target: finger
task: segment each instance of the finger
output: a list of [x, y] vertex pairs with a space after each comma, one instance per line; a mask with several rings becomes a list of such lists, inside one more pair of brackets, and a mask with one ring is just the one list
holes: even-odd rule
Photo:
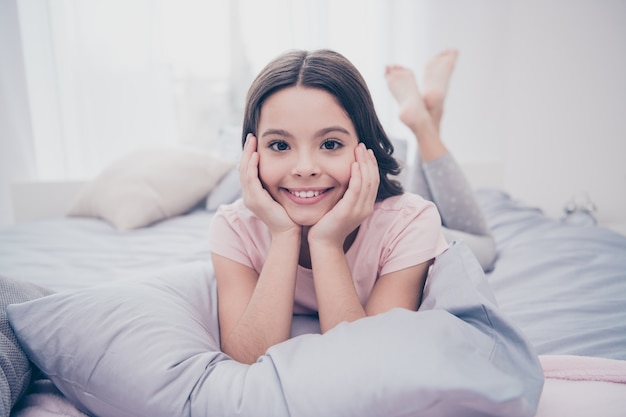
[[256, 150], [257, 144], [256, 138], [253, 134], [248, 134], [244, 149], [240, 166], [240, 178], [242, 185], [242, 189], [244, 196], [248, 196], [252, 193], [257, 193], [262, 187], [259, 178], [259, 155]]
[[360, 185], [359, 200], [360, 208], [368, 210], [372, 207], [378, 190], [379, 176], [377, 164], [371, 150], [366, 150], [364, 144], [360, 144], [357, 150], [356, 158], [359, 166], [361, 181]]
[[364, 179], [363, 176], [365, 167], [363, 162], [363, 144], [359, 143], [354, 151], [355, 159], [351, 167], [351, 174], [347, 189], [343, 199], [347, 204], [350, 209], [351, 213], [356, 214], [361, 210], [363, 190], [363, 183]]
[[374, 154], [371, 149], [367, 149], [363, 143], [358, 153], [357, 158], [358, 162], [363, 165], [363, 169], [368, 171], [367, 176], [373, 180], [379, 177], [378, 170], [378, 165]]
[[351, 167], [351, 173], [346, 194], [350, 193], [349, 196], [354, 199], [357, 199], [359, 194], [360, 194], [362, 181], [362, 172], [360, 166], [358, 162], [354, 162]]
[[372, 150], [368, 149], [366, 154], [368, 162], [367, 161], [368, 172], [371, 179], [371, 184], [374, 192], [377, 193], [380, 182], [380, 173], [377, 161], [375, 156]]
[[253, 152], [255, 151], [257, 146], [256, 143], [256, 138], [252, 133], [248, 133], [246, 137], [246, 140], [244, 144], [243, 150], [243, 154], [248, 155], [248, 156]]
[[242, 180], [246, 177], [249, 161], [254, 148], [256, 147], [253, 143], [255, 139], [251, 133], [248, 133], [243, 149], [242, 154], [240, 160], [239, 170], [240, 174], [240, 179]]
[[248, 138], [246, 142], [246, 152], [248, 157], [246, 170], [247, 180], [255, 183], [258, 178], [258, 173], [259, 155], [257, 151], [257, 141], [255, 136], [251, 134], [248, 134]]

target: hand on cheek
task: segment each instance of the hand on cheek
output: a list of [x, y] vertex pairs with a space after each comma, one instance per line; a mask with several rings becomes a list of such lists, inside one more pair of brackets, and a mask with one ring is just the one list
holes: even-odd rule
[[272, 232], [280, 232], [290, 230], [296, 227], [299, 231], [299, 226], [295, 225], [289, 217], [282, 206], [276, 202], [263, 186], [259, 177], [259, 154], [257, 151], [257, 138], [252, 134], [248, 134], [246, 142], [244, 146], [239, 168], [240, 179], [244, 204], [264, 222]]
[[309, 239], [317, 239], [343, 245], [345, 238], [355, 229], [372, 213], [378, 190], [380, 179], [376, 160], [372, 151], [366, 149], [364, 144], [360, 143], [355, 149], [355, 161], [351, 167], [351, 175], [348, 187], [343, 197], [312, 229], [309, 235]]
[[376, 159], [372, 151], [365, 148], [364, 144], [360, 142], [355, 151], [356, 161], [353, 165], [351, 179], [344, 200], [349, 201], [352, 208], [353, 217], [360, 218], [359, 223], [372, 213], [377, 194], [380, 181], [380, 176]]

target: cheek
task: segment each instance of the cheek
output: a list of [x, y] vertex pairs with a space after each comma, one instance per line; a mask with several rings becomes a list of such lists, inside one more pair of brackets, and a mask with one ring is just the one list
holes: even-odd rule
[[270, 186], [274, 185], [277, 181], [278, 176], [276, 166], [276, 164], [269, 162], [264, 160], [262, 156], [260, 156], [259, 165], [259, 177], [264, 186]]
[[351, 169], [352, 165], [355, 160], [354, 158], [346, 158], [343, 164], [337, 164], [337, 167], [335, 171], [335, 177], [342, 183], [347, 185], [350, 179], [351, 175]]

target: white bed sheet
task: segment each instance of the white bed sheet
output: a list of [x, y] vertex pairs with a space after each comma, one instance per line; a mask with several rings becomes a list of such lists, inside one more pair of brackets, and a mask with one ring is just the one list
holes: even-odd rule
[[539, 354], [564, 354], [590, 356], [626, 360], [626, 237], [604, 228], [570, 225], [548, 217], [540, 211], [513, 199], [501, 192], [491, 190], [479, 192], [478, 196], [493, 232], [498, 252], [496, 267], [488, 276], [501, 308], [527, 335]]
[[118, 231], [103, 220], [88, 218], [58, 218], [21, 224], [0, 231], [0, 275], [30, 282], [57, 291], [81, 288], [139, 273], [152, 273], [168, 266], [200, 260], [209, 260], [208, 230], [213, 213], [202, 209], [197, 209], [185, 215], [172, 218], [149, 227], [124, 232]]

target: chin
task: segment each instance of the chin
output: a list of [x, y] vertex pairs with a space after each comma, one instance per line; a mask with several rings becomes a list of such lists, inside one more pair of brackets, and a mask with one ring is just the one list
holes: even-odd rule
[[308, 218], [300, 217], [292, 218], [292, 221], [302, 227], [310, 227], [315, 225], [321, 219], [321, 215], [320, 217], [312, 218]]
[[321, 213], [307, 215], [302, 213], [288, 213], [293, 222], [303, 227], [309, 227], [314, 225], [318, 223], [325, 213]]

